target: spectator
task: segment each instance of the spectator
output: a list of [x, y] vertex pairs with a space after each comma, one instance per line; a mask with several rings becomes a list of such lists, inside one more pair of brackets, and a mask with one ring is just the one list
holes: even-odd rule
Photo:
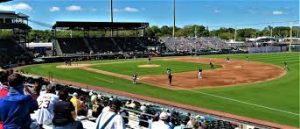
[[122, 117], [125, 125], [128, 124], [129, 121], [128, 117], [129, 119], [129, 114], [127, 110], [123, 109], [125, 110], [121, 110], [120, 113], [120, 114]]
[[68, 92], [64, 89], [63, 89], [59, 91], [59, 102], [55, 103], [54, 106], [54, 117], [52, 121], [54, 126], [54, 129], [83, 129], [83, 126], [81, 122], [79, 121], [75, 121], [76, 115], [75, 109], [73, 105], [70, 101], [67, 100], [68, 96]]
[[159, 121], [156, 121], [152, 123], [151, 128], [152, 129], [171, 129], [171, 128], [167, 121], [168, 119], [168, 114], [165, 112], [161, 112], [163, 113], [160, 113], [159, 117]]
[[73, 96], [70, 101], [71, 101], [73, 105], [75, 108], [76, 115], [78, 112], [79, 109], [80, 111], [80, 103], [78, 99], [78, 95], [75, 91], [72, 96]]
[[[0, 72], [0, 99], [6, 96], [7, 96], [8, 92], [7, 82], [7, 78], [8, 74], [7, 71], [2, 71], [4, 72]], [[0, 123], [0, 129], [3, 129], [3, 125], [1, 120]]]
[[1, 72], [0, 75], [0, 99], [6, 96], [7, 96], [8, 92], [7, 81], [8, 74], [7, 71], [3, 71], [5, 72]]
[[24, 87], [23, 82], [24, 84], [24, 79], [25, 78], [18, 74], [14, 73], [8, 77], [9, 90], [8, 95], [0, 100], [0, 121], [3, 121], [4, 127], [6, 129], [26, 129], [30, 128], [31, 121], [30, 114], [31, 113], [38, 108], [38, 105], [36, 101], [31, 96], [25, 95], [24, 94]]
[[96, 121], [96, 129], [125, 129], [125, 123], [124, 125], [123, 119], [121, 115], [117, 114], [120, 109], [120, 108], [122, 104], [119, 100], [115, 99], [111, 102], [109, 110], [105, 112], [102, 112], [99, 116]]
[[85, 98], [84, 96], [80, 96], [79, 99], [80, 107], [77, 114], [79, 116], [87, 116], [88, 109]]
[[102, 111], [104, 107], [102, 106], [101, 101], [101, 95], [96, 96], [98, 95], [93, 95], [91, 99], [92, 105], [92, 116], [94, 117], [98, 117]]
[[45, 94], [43, 94], [37, 98], [38, 104], [39, 104], [39, 108], [36, 112], [37, 123], [42, 127], [43, 124], [49, 125], [52, 124], [52, 120], [54, 116], [54, 104], [58, 102], [59, 100], [58, 96], [56, 95], [55, 94], [55, 87], [51, 86], [49, 87], [48, 87]]

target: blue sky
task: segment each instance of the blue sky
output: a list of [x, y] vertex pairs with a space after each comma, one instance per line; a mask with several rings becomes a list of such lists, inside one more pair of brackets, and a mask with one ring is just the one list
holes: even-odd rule
[[[218, 26], [243, 28], [246, 27], [261, 28], [266, 26], [269, 24], [255, 25], [259, 23], [268, 23], [273, 26], [288, 25], [288, 23], [272, 23], [275, 22], [282, 22], [299, 20], [299, 0], [176, 0], [177, 8], [177, 26], [183, 27], [182, 26], [190, 24], [199, 24], [210, 27], [210, 29], [215, 28], [220, 28]], [[109, 11], [110, 7], [109, 0], [14, 0], [10, 2], [0, 4], [0, 10], [12, 10], [18, 12], [22, 12], [30, 16], [30, 19], [52, 25], [57, 21], [109, 21], [110, 17], [110, 13]], [[152, 25], [156, 25], [160, 26], [165, 25], [172, 25], [172, 4], [173, 0], [114, 0], [114, 20], [121, 22], [148, 22]], [[47, 29], [47, 28], [31, 23], [31, 26], [36, 29]], [[299, 21], [293, 24], [299, 25]]]

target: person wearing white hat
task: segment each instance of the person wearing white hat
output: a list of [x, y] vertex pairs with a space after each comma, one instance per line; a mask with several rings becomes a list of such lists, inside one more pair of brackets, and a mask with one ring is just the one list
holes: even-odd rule
[[80, 111], [80, 103], [78, 97], [78, 95], [75, 91], [72, 96], [73, 96], [70, 101], [71, 101], [71, 102], [75, 108], [75, 109], [76, 115], [79, 109]]
[[151, 129], [171, 129], [171, 127], [168, 123], [167, 121], [168, 119], [168, 114], [165, 112], [161, 112], [159, 116], [159, 121], [157, 121], [153, 122], [150, 128]]

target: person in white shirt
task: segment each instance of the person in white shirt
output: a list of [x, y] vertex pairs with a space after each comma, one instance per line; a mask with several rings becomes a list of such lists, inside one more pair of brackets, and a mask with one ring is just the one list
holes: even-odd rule
[[37, 99], [38, 105], [39, 105], [39, 109], [35, 112], [37, 123], [41, 126], [45, 124], [47, 125], [52, 124], [52, 120], [54, 116], [54, 104], [59, 101], [59, 97], [56, 95], [55, 94], [55, 87], [51, 86], [47, 88], [46, 93], [40, 95]]
[[167, 121], [168, 119], [168, 114], [165, 112], [161, 112], [159, 116], [159, 121], [157, 121], [153, 122], [150, 128], [151, 129], [171, 129], [171, 127], [168, 123]]
[[107, 111], [102, 112], [99, 116], [96, 121], [96, 129], [125, 129], [125, 124], [124, 124], [122, 116], [119, 114], [118, 113], [122, 104], [119, 100], [115, 99], [111, 102], [109, 110]]

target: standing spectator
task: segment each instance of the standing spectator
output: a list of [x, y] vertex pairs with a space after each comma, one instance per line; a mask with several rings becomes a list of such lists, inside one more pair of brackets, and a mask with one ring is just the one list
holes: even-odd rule
[[122, 104], [119, 100], [115, 99], [111, 102], [109, 110], [105, 112], [102, 112], [99, 116], [96, 121], [96, 129], [125, 129], [125, 123], [124, 125], [123, 119], [121, 115], [117, 114], [120, 109], [120, 108]]
[[78, 95], [75, 91], [73, 94], [73, 96], [70, 101], [71, 101], [73, 105], [75, 108], [76, 115], [78, 112], [79, 109], [80, 111], [80, 103], [78, 99]]
[[59, 100], [58, 96], [56, 95], [55, 94], [55, 87], [49, 86], [51, 87], [48, 87], [45, 94], [43, 94], [37, 98], [38, 103], [39, 105], [39, 109], [37, 110], [35, 115], [36, 115], [37, 122], [41, 128], [43, 124], [49, 125], [52, 124], [52, 120], [54, 116], [54, 104], [58, 102]]
[[150, 128], [151, 129], [171, 129], [171, 128], [167, 121], [168, 119], [168, 114], [166, 112], [162, 112], [159, 116], [159, 121], [157, 121], [153, 122]]
[[54, 106], [54, 117], [52, 121], [53, 125], [54, 125], [54, 129], [83, 129], [83, 126], [81, 122], [79, 121], [75, 121], [76, 115], [75, 109], [73, 105], [70, 101], [67, 100], [68, 96], [68, 92], [64, 89], [63, 89], [59, 91], [59, 102], [55, 103]]
[[31, 113], [38, 108], [38, 106], [37, 101], [32, 98], [31, 96], [25, 95], [24, 94], [24, 87], [23, 82], [24, 84], [24, 79], [25, 78], [18, 74], [14, 73], [8, 77], [9, 91], [7, 96], [1, 99], [0, 100], [0, 121], [3, 121], [4, 128], [7, 129], [29, 129], [30, 127], [31, 122], [30, 113]]

